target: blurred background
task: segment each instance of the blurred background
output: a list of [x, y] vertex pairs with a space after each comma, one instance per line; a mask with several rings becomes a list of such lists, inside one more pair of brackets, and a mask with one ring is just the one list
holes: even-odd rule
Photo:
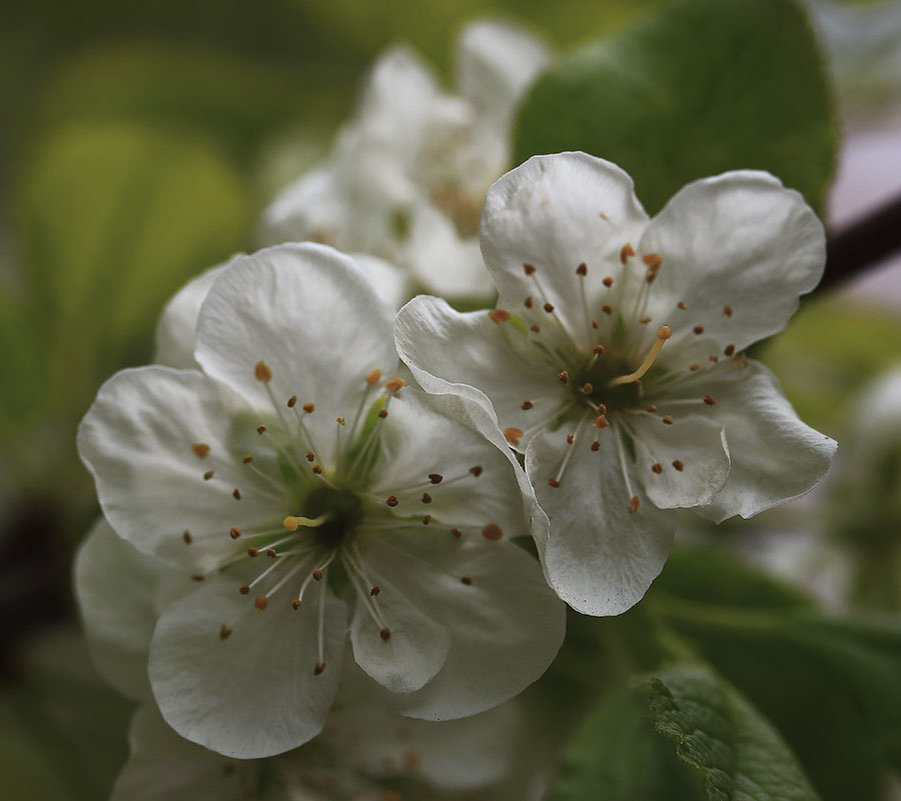
[[[257, 4], [167, 0], [138, 4], [96, 0], [4, 3], [0, 15], [0, 564], [0, 764], [5, 799], [103, 800], [127, 752], [125, 733], [132, 706], [105, 686], [90, 666], [71, 595], [71, 560], [74, 549], [98, 512], [91, 483], [74, 450], [74, 429], [102, 381], [118, 368], [150, 361], [154, 323], [165, 300], [189, 277], [239, 251], [254, 249], [254, 221], [274, 193], [327, 152], [336, 126], [351, 114], [359, 82], [376, 55], [392, 42], [410, 41], [449, 81], [455, 35], [463, 23], [479, 16], [505, 16], [532, 26], [561, 53], [630, 24], [658, 4], [658, 0], [572, 0], [551, 5], [543, 0], [385, 2], [278, 0]], [[842, 139], [837, 173], [828, 202], [828, 228], [837, 235], [901, 195], [901, 2], [811, 3], [812, 19], [833, 76]], [[857, 423], [858, 393], [901, 359], [901, 262], [897, 257], [863, 265], [858, 275], [810, 298], [786, 334], [757, 354], [775, 370], [805, 421], [842, 441]], [[734, 533], [727, 527], [714, 535], [723, 545], [740, 538], [743, 552], [777, 570], [808, 581], [825, 600], [839, 607], [855, 603], [847, 568], [859, 556], [829, 522], [839, 519], [823, 493], [795, 510], [779, 510]], [[873, 604], [885, 610], [899, 607], [896, 572]], [[833, 574], [817, 565], [827, 540], [839, 563]], [[897, 561], [901, 519], [887, 547]], [[886, 490], [897, 499], [901, 476]], [[798, 551], [812, 542], [814, 558]]]

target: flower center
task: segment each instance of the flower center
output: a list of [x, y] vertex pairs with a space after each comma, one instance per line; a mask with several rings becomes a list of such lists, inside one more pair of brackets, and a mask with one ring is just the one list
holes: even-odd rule
[[329, 550], [333, 550], [350, 543], [354, 538], [356, 531], [364, 516], [362, 502], [354, 493], [323, 485], [315, 488], [307, 496], [304, 502], [304, 515], [310, 518], [324, 517], [326, 521], [317, 527], [308, 529], [304, 532], [318, 547]]

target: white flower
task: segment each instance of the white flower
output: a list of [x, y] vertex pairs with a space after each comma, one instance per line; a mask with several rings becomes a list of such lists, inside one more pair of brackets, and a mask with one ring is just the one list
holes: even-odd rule
[[836, 443], [799, 421], [767, 368], [741, 355], [746, 346], [781, 329], [798, 306], [798, 296], [814, 288], [825, 264], [822, 226], [800, 196], [766, 173], [742, 171], [697, 181], [683, 188], [654, 219], [649, 219], [634, 195], [631, 179], [614, 165], [578, 152], [533, 158], [498, 181], [487, 194], [480, 230], [483, 255], [501, 294], [497, 311], [458, 314], [437, 298], [419, 297], [401, 310], [396, 327], [397, 349], [425, 390], [439, 394], [456, 394], [491, 411], [513, 446], [525, 454], [525, 466], [551, 527], [542, 558], [548, 578], [561, 597], [579, 611], [597, 615], [620, 613], [638, 601], [661, 569], [671, 544], [674, 516], [663, 511], [688, 506], [717, 521], [736, 514], [746, 517], [809, 490], [826, 472]]
[[265, 244], [310, 238], [345, 250], [371, 253], [399, 265], [409, 273], [410, 289], [418, 285], [443, 296], [458, 298], [487, 297], [491, 287], [479, 253], [476, 231], [481, 201], [488, 186], [509, 166], [511, 121], [515, 105], [549, 57], [544, 45], [523, 31], [506, 23], [484, 22], [469, 25], [461, 35], [457, 57], [457, 96], [443, 93], [429, 67], [407, 47], [395, 47], [378, 60], [366, 84], [356, 119], [341, 131], [329, 160], [286, 189], [263, 214], [262, 237]]
[[196, 590], [165, 607], [155, 628], [148, 667], [154, 695], [165, 719], [185, 737], [229, 756], [263, 757], [295, 747], [319, 733], [335, 693], [348, 626], [355, 661], [394, 695], [398, 709], [410, 716], [443, 720], [473, 714], [515, 695], [543, 672], [563, 639], [563, 614], [532, 558], [506, 538], [527, 532], [522, 500], [509, 456], [470, 430], [435, 412], [425, 398], [393, 377], [398, 360], [390, 337], [392, 313], [353, 261], [321, 245], [289, 245], [238, 258], [217, 277], [199, 312], [194, 357], [202, 371], [153, 366], [123, 371], [105, 383], [79, 429], [79, 451], [94, 476], [102, 509], [116, 532], [138, 548], [197, 578]]

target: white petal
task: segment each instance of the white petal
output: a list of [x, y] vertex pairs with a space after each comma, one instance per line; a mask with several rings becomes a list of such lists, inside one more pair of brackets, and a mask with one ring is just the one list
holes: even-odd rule
[[[451, 647], [441, 672], [420, 691], [397, 697], [398, 709], [405, 715], [432, 720], [448, 720], [476, 714], [511, 698], [537, 679], [552, 661], [562, 641], [565, 625], [564, 609], [547, 586], [537, 561], [519, 546], [509, 542], [480, 543], [454, 539], [443, 532], [444, 536], [403, 536], [403, 547], [371, 549], [369, 560], [382, 573], [406, 571], [412, 581], [418, 582], [421, 601], [451, 631]], [[394, 536], [391, 543], [397, 546], [401, 538]]]
[[338, 247], [342, 246], [341, 235], [346, 209], [342, 201], [335, 170], [327, 164], [314, 169], [284, 189], [263, 212], [259, 237], [262, 244], [275, 245], [286, 242], [310, 240]]
[[256, 763], [235, 761], [191, 743], [178, 736], [163, 720], [153, 705], [144, 705], [135, 714], [129, 735], [131, 753], [114, 786], [111, 801], [178, 801], [185, 798], [194, 801], [243, 801], [248, 798], [247, 791], [255, 785], [257, 767]]
[[[627, 422], [633, 435], [636, 457], [630, 467], [640, 479], [648, 498], [660, 509], [692, 507], [711, 503], [729, 477], [730, 460], [724, 432], [720, 423], [697, 415], [680, 414], [684, 407], [677, 407], [672, 425], [662, 424], [660, 416], [647, 414], [629, 415]], [[666, 404], [661, 404], [659, 411], [661, 415], [667, 412]], [[651, 468], [658, 464], [662, 472], [658, 473]]]
[[837, 446], [834, 440], [802, 423], [783, 394], [775, 377], [763, 364], [751, 360], [745, 367], [739, 362], [728, 363], [711, 375], [707, 387], [718, 403], [711, 410], [713, 419], [723, 425], [733, 464], [728, 481], [711, 505], [702, 510], [703, 515], [718, 522], [737, 514], [747, 518], [775, 505], [802, 495], [818, 484], [826, 474]]
[[[202, 308], [198, 328], [196, 357], [206, 372], [242, 393], [259, 408], [274, 408], [268, 392], [272, 391], [278, 411], [288, 414], [283, 405], [295, 394], [299, 404], [313, 402], [318, 410], [305, 420], [316, 442], [318, 460], [324, 464], [334, 462], [337, 416], [352, 420], [362, 396], [369, 389], [365, 377], [376, 368], [389, 377], [398, 362], [392, 338], [393, 312], [353, 260], [329, 248], [311, 244], [292, 244], [270, 248], [236, 260], [215, 284]], [[254, 379], [254, 366], [262, 360], [271, 368], [272, 380], [267, 384]]]
[[522, 28], [503, 21], [489, 21], [484, 20], [468, 24], [462, 32], [458, 43], [457, 62], [457, 85], [461, 94], [472, 102], [479, 112], [499, 118], [506, 123], [509, 119], [518, 100], [550, 59], [550, 52], [543, 42]]
[[[636, 242], [648, 219], [634, 193], [631, 178], [616, 165], [578, 152], [533, 157], [495, 182], [486, 196], [480, 226], [480, 241], [485, 262], [500, 291], [500, 306], [511, 311], [520, 309], [527, 295], [535, 298], [535, 315], [540, 316], [539, 306], [548, 301], [579, 347], [586, 349], [596, 344], [596, 333], [588, 326], [583, 309], [580, 280], [575, 269], [584, 262], [593, 281], [588, 301], [590, 309], [599, 304], [601, 279], [620, 266], [619, 254], [626, 242]], [[524, 272], [524, 263], [536, 268], [531, 278]]]
[[[526, 469], [535, 487], [539, 503], [551, 522], [544, 557], [545, 571], [559, 596], [577, 611], [592, 615], [615, 615], [624, 612], [640, 600], [663, 566], [672, 543], [672, 530], [661, 524], [650, 503], [641, 504], [636, 512], [629, 513], [631, 494], [623, 476], [614, 439], [617, 434], [611, 427], [600, 432], [601, 447], [594, 453], [589, 448], [594, 436], [581, 436], [570, 446], [560, 433], [544, 433], [534, 437], [526, 454]], [[550, 487], [547, 480], [556, 476], [568, 448], [574, 448], [558, 488]], [[633, 482], [632, 493], [638, 490], [637, 483]]]
[[[738, 350], [783, 328], [798, 306], [799, 296], [812, 290], [820, 280], [825, 262], [825, 236], [820, 222], [799, 193], [784, 188], [776, 178], [764, 172], [740, 171], [695, 181], [679, 191], [647, 228], [638, 248], [641, 254], [657, 253], [663, 262], [652, 288], [648, 314], [671, 327], [674, 334], [663, 355], [680, 353], [686, 364], [695, 359], [685, 355], [683, 343], [694, 343], [693, 327], [703, 325], [705, 335], [723, 347], [732, 344]], [[688, 307], [684, 311], [674, 307], [680, 300]], [[700, 357], [705, 359], [709, 350], [701, 349]]]
[[[462, 314], [450, 308], [446, 302], [437, 298], [419, 296], [400, 310], [395, 322], [395, 337], [399, 354], [424, 389], [431, 394], [456, 394], [476, 404], [495, 411], [501, 428], [515, 428], [525, 431], [570, 401], [571, 395], [555, 378], [558, 369], [543, 361], [541, 353], [509, 321], [496, 325], [485, 311]], [[522, 410], [524, 401], [534, 404], [534, 408]], [[523, 450], [528, 440], [527, 436], [521, 444]]]
[[[346, 622], [346, 605], [318, 586], [308, 591], [299, 610], [293, 611], [287, 597], [274, 596], [264, 611], [255, 610], [253, 597], [239, 594], [236, 588], [248, 577], [225, 574], [205, 583], [199, 590], [168, 608], [159, 619], [151, 645], [149, 675], [155, 698], [166, 721], [183, 737], [223, 754], [240, 758], [272, 756], [303, 744], [320, 732], [337, 688]], [[323, 621], [325, 670], [314, 676], [314, 668], [318, 660], [317, 640], [322, 599], [326, 602]], [[223, 624], [231, 631], [225, 639], [220, 636]]]
[[350, 256], [360, 266], [372, 283], [375, 289], [393, 309], [399, 309], [411, 296], [410, 280], [406, 273], [383, 259], [363, 253], [354, 253]]
[[[255, 429], [260, 415], [249, 412], [242, 400], [224, 387], [197, 372], [154, 366], [121, 371], [104, 384], [78, 429], [78, 452], [94, 476], [103, 512], [117, 533], [143, 552], [153, 554], [188, 573], [209, 570], [234, 548], [228, 533], [233, 526], [242, 529], [282, 518], [293, 500], [288, 488], [268, 483], [242, 463], [242, 458], [259, 439]], [[193, 445], [209, 446], [209, 452], [200, 459]], [[214, 475], [207, 481], [203, 476], [212, 469]], [[240, 501], [233, 496], [233, 490], [239, 489]]]
[[216, 279], [227, 265], [221, 264], [207, 270], [198, 276], [192, 279], [171, 298], [166, 305], [156, 328], [156, 348], [153, 360], [155, 363], [177, 368], [189, 369], [198, 367], [194, 357], [195, 334], [200, 307]]

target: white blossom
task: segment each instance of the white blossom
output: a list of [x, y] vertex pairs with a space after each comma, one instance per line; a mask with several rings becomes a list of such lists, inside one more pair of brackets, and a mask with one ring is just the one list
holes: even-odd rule
[[634, 194], [631, 179], [615, 165], [579, 152], [535, 157], [501, 178], [488, 192], [480, 225], [482, 253], [500, 292], [497, 310], [459, 314], [438, 298], [418, 297], [400, 311], [395, 329], [399, 352], [425, 390], [438, 394], [457, 394], [492, 417], [521, 454], [551, 528], [547, 539], [539, 538], [546, 575], [560, 596], [579, 611], [597, 615], [620, 613], [638, 601], [662, 567], [672, 541], [676, 508], [693, 508], [716, 522], [736, 514], [746, 517], [805, 492], [823, 478], [836, 445], [798, 419], [769, 370], [741, 353], [747, 346], [783, 328], [797, 307], [799, 296], [816, 286], [825, 264], [822, 226], [800, 196], [765, 172], [739, 171], [697, 181], [681, 189], [655, 218], [649, 219]]

